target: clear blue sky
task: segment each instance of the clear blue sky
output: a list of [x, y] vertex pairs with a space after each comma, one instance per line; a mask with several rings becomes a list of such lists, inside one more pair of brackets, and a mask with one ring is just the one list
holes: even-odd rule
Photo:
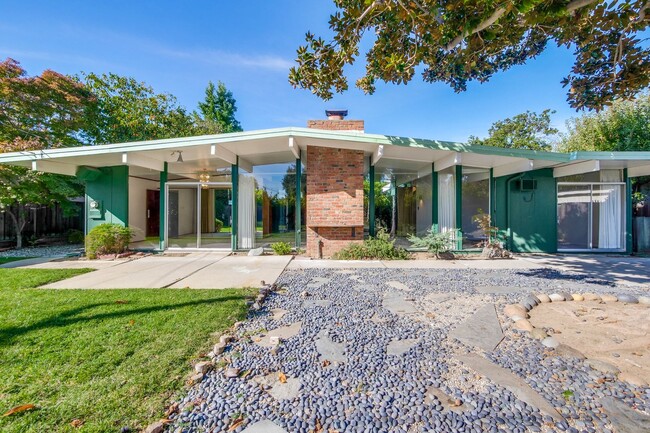
[[12, 1], [0, 3], [0, 58], [15, 57], [32, 76], [48, 68], [62, 73], [109, 72], [132, 76], [153, 86], [156, 91], [173, 93], [182, 105], [192, 111], [202, 98], [207, 81], [223, 81], [237, 99], [239, 119], [246, 130], [305, 125], [308, 119], [323, 118], [326, 108], [348, 108], [351, 118], [366, 120], [366, 132], [445, 140], [464, 141], [470, 135], [484, 136], [492, 122], [529, 110], [555, 109], [554, 124], [562, 129], [566, 119], [577, 115], [566, 103], [566, 93], [559, 82], [569, 71], [573, 60], [570, 52], [552, 46], [536, 60], [498, 75], [487, 84], [471, 84], [467, 93], [457, 94], [444, 84], [426, 84], [418, 77], [406, 86], [380, 85], [374, 95], [365, 95], [354, 88], [354, 82], [362, 69], [362, 64], [351, 69], [351, 90], [324, 103], [308, 91], [291, 88], [286, 77], [297, 47], [304, 41], [304, 33], [309, 30], [319, 35], [329, 36], [327, 21], [334, 7], [330, 0], [289, 0], [230, 2], [216, 0], [187, 2], [173, 1]]

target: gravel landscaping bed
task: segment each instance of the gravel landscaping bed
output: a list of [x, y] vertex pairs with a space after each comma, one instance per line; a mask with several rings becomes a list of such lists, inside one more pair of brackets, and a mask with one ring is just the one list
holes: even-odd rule
[[61, 245], [57, 246], [49, 246], [29, 247], [25, 247], [21, 249], [13, 249], [2, 252], [0, 252], [0, 257], [57, 257], [82, 254], [81, 253], [83, 249], [83, 245]]
[[[430, 270], [372, 269], [338, 270], [309, 269], [285, 271], [276, 284], [284, 289], [269, 294], [259, 311], [251, 313], [248, 320], [237, 327], [232, 340], [220, 348], [204, 377], [200, 375], [186, 397], [181, 400], [167, 431], [180, 432], [263, 431], [260, 421], [271, 422], [288, 432], [407, 432], [424, 431], [447, 432], [611, 432], [613, 419], [603, 407], [608, 396], [642, 416], [650, 414], [650, 389], [617, 381], [615, 376], [594, 370], [578, 357], [562, 356], [514, 328], [502, 314], [504, 305], [517, 302], [527, 293], [555, 291], [644, 294], [640, 287], [616, 287], [609, 282], [550, 270]], [[487, 305], [492, 305], [503, 329], [503, 339], [494, 350], [485, 350], [462, 342], [448, 334], [465, 323]], [[511, 376], [502, 381], [466, 364], [474, 357]], [[473, 330], [479, 342], [484, 330]]]

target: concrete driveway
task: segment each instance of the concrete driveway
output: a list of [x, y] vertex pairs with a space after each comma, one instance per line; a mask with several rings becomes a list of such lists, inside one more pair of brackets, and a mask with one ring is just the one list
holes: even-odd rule
[[[65, 289], [154, 288], [212, 288], [217, 289], [230, 288], [259, 287], [262, 280], [271, 284], [277, 279], [293, 256], [264, 256], [260, 257], [232, 256], [228, 253], [201, 252], [197, 253], [158, 255], [147, 256], [139, 259], [104, 263], [96, 271], [43, 286], [47, 288]], [[64, 261], [32, 266], [42, 268], [52, 268], [93, 267], [93, 262]]]

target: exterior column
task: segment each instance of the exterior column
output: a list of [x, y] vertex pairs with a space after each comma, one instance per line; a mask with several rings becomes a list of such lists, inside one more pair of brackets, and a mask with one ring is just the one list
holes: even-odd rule
[[627, 168], [623, 170], [623, 174], [625, 183], [625, 250], [627, 254], [632, 254], [633, 250], [632, 228], [633, 224], [633, 211], [632, 190], [631, 179], [628, 175], [628, 171]]
[[463, 238], [462, 228], [462, 165], [455, 165], [455, 175], [456, 191], [455, 198], [456, 204], [455, 208], [456, 212], [455, 218], [456, 234], [456, 246], [457, 250], [462, 250], [462, 236]]
[[372, 158], [371, 158], [371, 163], [369, 167], [369, 187], [368, 208], [369, 230], [369, 236], [373, 237], [376, 235], [375, 218], [375, 168], [372, 164]]
[[238, 161], [239, 157], [237, 155], [237, 163], [231, 165], [232, 198], [231, 217], [232, 215], [231, 236], [231, 249], [234, 251], [238, 249], [238, 186], [239, 176]]
[[[489, 195], [489, 209], [488, 211], [490, 219], [490, 225], [493, 226], [495, 225], [495, 214], [494, 216], [496, 205], [495, 206], [496, 201], [494, 183], [493, 167], [489, 169], [489, 187], [488, 191]], [[489, 243], [493, 239], [488, 239]]]
[[431, 168], [432, 183], [431, 187], [431, 196], [432, 210], [431, 208], [432, 216], [432, 230], [435, 232], [439, 232], [439, 217], [438, 194], [438, 174], [435, 170], [434, 163], [432, 163]]
[[299, 249], [301, 245], [301, 224], [302, 226], [301, 217], [301, 183], [302, 171], [301, 158], [297, 158], [296, 161], [295, 176], [296, 174], [296, 185], [295, 212], [295, 248]]
[[166, 190], [166, 186], [168, 174], [168, 164], [165, 160], [163, 171], [160, 172], [160, 177], [159, 210], [160, 214], [159, 221], [159, 250], [166, 250], [166, 219], [167, 215], [166, 208], [166, 201], [167, 197]]

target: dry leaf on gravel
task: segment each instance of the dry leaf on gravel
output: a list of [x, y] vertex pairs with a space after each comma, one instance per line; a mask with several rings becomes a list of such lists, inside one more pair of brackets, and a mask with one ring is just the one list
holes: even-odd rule
[[287, 378], [285, 374], [282, 372], [280, 372], [278, 376], [281, 383], [285, 383], [287, 382]]
[[243, 424], [244, 420], [244, 418], [240, 418], [242, 417], [235, 419], [233, 423], [228, 430], [229, 431], [233, 431], [235, 430]]

